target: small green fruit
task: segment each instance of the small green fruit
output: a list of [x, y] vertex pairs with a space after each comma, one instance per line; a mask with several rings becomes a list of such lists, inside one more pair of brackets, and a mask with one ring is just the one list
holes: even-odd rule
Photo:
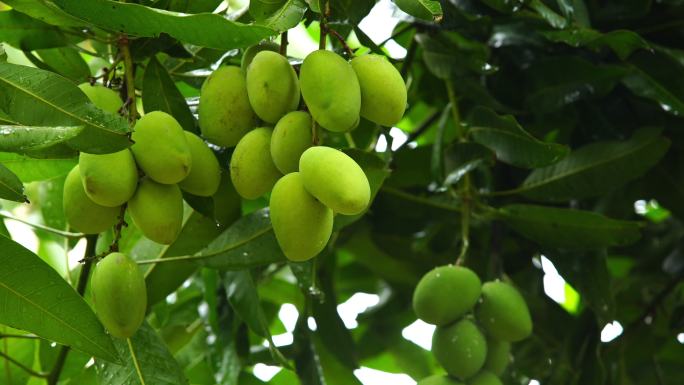
[[136, 124], [132, 137], [134, 144], [131, 149], [138, 165], [148, 177], [160, 183], [167, 184], [175, 184], [184, 179], [190, 172], [192, 165], [192, 157], [184, 131], [178, 122], [170, 115], [161, 111], [153, 111], [142, 117]]
[[276, 52], [266, 51], [257, 53], [247, 70], [246, 79], [247, 91], [250, 103], [257, 116], [266, 122], [274, 124], [288, 112], [295, 110], [299, 106], [300, 94], [299, 83], [296, 73], [285, 57]]
[[232, 184], [229, 174], [226, 172], [222, 171], [220, 183], [217, 192], [213, 195], [214, 211], [214, 217], [217, 223], [222, 226], [228, 226], [241, 217], [241, 198]]
[[280, 246], [287, 258], [293, 261], [305, 261], [314, 257], [324, 249], [332, 233], [333, 221], [333, 211], [322, 204], [304, 189], [300, 173], [294, 172], [284, 176], [275, 184], [270, 199], [270, 214], [274, 232]]
[[413, 307], [417, 317], [428, 323], [440, 326], [454, 322], [472, 309], [479, 299], [481, 291], [481, 282], [478, 276], [470, 269], [463, 267], [451, 265], [436, 268], [424, 275], [415, 289], [413, 297]]
[[78, 231], [88, 234], [96, 234], [104, 231], [113, 226], [116, 222], [120, 211], [119, 207], [107, 207], [99, 205], [92, 201], [86, 193], [81, 180], [79, 167], [77, 164], [69, 173], [65, 181], [63, 193], [63, 208], [65, 216], [69, 225]]
[[275, 166], [271, 157], [270, 150], [270, 146], [272, 131], [270, 128], [258, 128], [250, 132], [241, 139], [232, 155], [230, 166], [231, 180], [237, 192], [243, 197], [247, 199], [255, 199], [269, 192], [281, 175]]
[[117, 113], [124, 103], [116, 92], [108, 88], [101, 85], [92, 85], [89, 83], [83, 83], [78, 86], [86, 95], [91, 102], [98, 108], [110, 113]]
[[468, 385], [503, 385], [500, 379], [494, 374], [488, 371], [482, 371], [472, 378], [468, 383]]
[[446, 375], [432, 375], [432, 376], [424, 378], [417, 382], [417, 385], [464, 385], [464, 384]]
[[403, 116], [406, 107], [407, 93], [405, 83], [401, 75], [391, 63], [382, 55], [368, 54], [352, 59], [351, 64], [358, 78], [361, 92], [361, 116], [377, 124], [390, 127], [398, 123]]
[[133, 195], [137, 186], [138, 176], [138, 172], [135, 161], [132, 154], [128, 148], [118, 152], [100, 155], [90, 154], [81, 152], [79, 156], [79, 165], [81, 180], [85, 189], [86, 194], [96, 203], [103, 206], [112, 207], [117, 207], [128, 201]]
[[482, 301], [478, 306], [476, 310], [476, 316], [478, 320], [490, 336], [499, 340], [513, 342], [521, 340], [529, 336], [532, 331], [532, 323], [529, 311], [524, 299], [515, 287], [509, 284], [499, 281], [485, 283], [482, 288]]
[[144, 320], [147, 303], [147, 296], [144, 278], [136, 263], [124, 254], [120, 253], [111, 253], [97, 264], [92, 275], [91, 289], [95, 310], [101, 322], [112, 335], [119, 338], [128, 338], [134, 335]]
[[150, 179], [143, 179], [140, 184], [135, 194], [129, 203], [128, 209], [134, 223], [146, 237], [155, 242], [162, 244], [171, 244], [176, 239], [182, 228], [183, 212], [183, 202], [181, 192], [177, 185], [170, 185], [160, 184]]
[[305, 188], [311, 194], [322, 203], [331, 208], [334, 212], [347, 215], [359, 214], [366, 209], [370, 202], [370, 187], [367, 177], [359, 165], [351, 157], [340, 151], [329, 147], [317, 146], [308, 149], [302, 154], [299, 164], [299, 168]]
[[486, 357], [487, 351], [487, 347], [485, 338], [475, 324], [469, 320], [465, 319], [447, 326], [441, 326], [437, 327], [432, 339], [432, 351], [436, 359], [447, 372], [452, 376], [463, 379], [471, 377], [475, 374], [483, 367]]
[[274, 129], [271, 140], [271, 155], [274, 163], [279, 170], [284, 174], [294, 172], [298, 170], [299, 160], [303, 152], [312, 145], [312, 122], [311, 117], [308, 113], [301, 111], [294, 111], [285, 115], [279, 120]]
[[509, 342], [496, 340], [488, 337], [487, 341], [488, 351], [484, 369], [498, 376], [502, 374], [508, 365], [510, 358], [511, 343]]
[[191, 194], [199, 196], [211, 196], [217, 191], [220, 181], [221, 173], [219, 164], [217, 159], [213, 152], [200, 137], [188, 131], [184, 131], [189, 146], [192, 159], [192, 167], [188, 176], [179, 183], [179, 187]]
[[241, 69], [246, 72], [249, 66], [254, 58], [258, 53], [262, 51], [266, 51], [279, 52], [279, 45], [271, 41], [263, 41], [255, 45], [249, 46], [244, 52], [241, 61]]

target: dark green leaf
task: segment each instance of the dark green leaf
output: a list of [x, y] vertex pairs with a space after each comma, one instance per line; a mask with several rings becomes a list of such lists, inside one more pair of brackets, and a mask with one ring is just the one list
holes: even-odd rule
[[510, 13], [519, 9], [525, 4], [525, 0], [481, 0], [481, 2], [485, 4], [491, 8], [504, 13]]
[[0, 153], [0, 162], [11, 171], [18, 176], [21, 181], [25, 183], [52, 179], [64, 176], [77, 164], [77, 159], [37, 159], [13, 153]]
[[542, 35], [551, 41], [564, 43], [574, 47], [586, 47], [593, 50], [597, 50], [604, 47], [610, 48], [620, 59], [625, 60], [636, 50], [645, 49], [650, 49], [650, 45], [641, 36], [634, 32], [627, 30], [619, 30], [603, 33], [587, 28], [572, 29], [557, 31], [549, 31], [541, 32]]
[[300, 22], [308, 6], [304, 0], [251, 0], [249, 6], [249, 12], [259, 24], [274, 30], [282, 32], [294, 27]]
[[471, 40], [455, 32], [437, 34], [436, 35], [421, 33], [416, 35], [416, 39], [423, 49], [423, 60], [429, 70], [436, 76], [441, 79], [447, 79], [454, 78], [471, 73], [484, 74], [495, 72], [496, 68], [487, 63], [489, 56], [489, 51], [486, 45], [474, 40]]
[[[567, 20], [563, 17], [550, 8], [541, 0], [531, 0], [529, 4], [530, 8], [534, 9], [538, 13], [540, 17], [544, 20], [552, 27], [558, 29], [564, 29], [567, 25]], [[503, 3], [505, 0], [487, 0], [488, 2], [497, 3]]]
[[[375, 4], [376, 0], [330, 0], [328, 1], [331, 11], [329, 20], [340, 21], [349, 23], [353, 25], [357, 24], [368, 14]], [[326, 1], [322, 0], [318, 0], [322, 11]]]
[[27, 202], [27, 198], [24, 194], [24, 187], [21, 180], [9, 169], [0, 162], [0, 199], [5, 199], [20, 202]]
[[181, 125], [186, 130], [193, 132], [198, 133], [193, 116], [185, 99], [180, 92], [164, 67], [159, 62], [156, 57], [152, 57], [149, 61], [145, 70], [143, 80], [143, 107], [145, 111], [161, 111], [166, 112], [173, 116]]
[[495, 163], [495, 155], [490, 150], [483, 146], [476, 143], [455, 143], [445, 149], [444, 156], [445, 178], [444, 185], [456, 185], [463, 176], [480, 166], [486, 165], [490, 166]]
[[7, 11], [0, 11], [0, 41], [6, 42], [15, 47], [25, 50], [31, 50], [45, 48], [59, 47], [67, 44], [67, 40], [60, 30], [52, 26], [13, 10]]
[[43, 49], [35, 51], [47, 66], [55, 72], [60, 74], [72, 80], [77, 83], [81, 83], [86, 82], [91, 74], [88, 65], [81, 55], [78, 50], [72, 47], [58, 47], [60, 48]]
[[652, 100], [668, 113], [678, 116], [684, 115], [684, 64], [662, 53], [642, 53], [636, 54], [631, 58], [630, 74], [623, 79], [623, 84], [629, 88], [636, 95]]
[[440, 21], [443, 15], [442, 9], [439, 1], [429, 0], [393, 0], [396, 5], [403, 11], [410, 15], [420, 19], [431, 21]]

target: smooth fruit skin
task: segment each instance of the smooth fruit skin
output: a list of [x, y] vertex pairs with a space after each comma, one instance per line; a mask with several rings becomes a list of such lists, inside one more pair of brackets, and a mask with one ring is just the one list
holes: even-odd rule
[[251, 46], [246, 49], [243, 54], [241, 61], [241, 69], [246, 72], [249, 66], [254, 58], [258, 53], [262, 51], [266, 51], [279, 52], [279, 45], [271, 41], [263, 41], [259, 43]]
[[257, 53], [247, 70], [246, 79], [247, 92], [252, 108], [259, 118], [266, 122], [274, 124], [287, 113], [294, 110], [298, 107], [300, 98], [299, 80], [293, 68], [285, 57], [276, 52], [266, 50]]
[[331, 208], [334, 212], [347, 215], [359, 214], [366, 209], [370, 202], [370, 188], [368, 180], [362, 169], [352, 158], [340, 151], [329, 147], [318, 146], [307, 149], [302, 155], [299, 164], [299, 169], [306, 190], [322, 203]]
[[92, 201], [85, 192], [81, 179], [79, 167], [77, 164], [69, 173], [65, 181], [63, 193], [63, 210], [68, 223], [75, 230], [88, 234], [96, 234], [106, 230], [115, 225], [120, 210], [119, 207], [107, 207], [99, 205]]
[[254, 130], [245, 135], [235, 148], [230, 163], [230, 172], [233, 185], [240, 196], [247, 199], [255, 199], [265, 194], [271, 190], [276, 182], [282, 175], [275, 166], [271, 157], [270, 150], [270, 146], [272, 131], [270, 128], [261, 127]]
[[524, 299], [517, 289], [510, 284], [499, 281], [495, 281], [485, 283], [482, 288], [482, 301], [478, 306], [476, 310], [476, 316], [478, 320], [490, 336], [496, 339], [504, 341], [513, 342], [521, 340], [529, 336], [532, 331], [532, 323], [530, 313]]
[[488, 371], [483, 371], [474, 376], [469, 382], [468, 380], [468, 385], [503, 385], [500, 379], [494, 374]]
[[179, 183], [179, 187], [190, 194], [207, 197], [213, 195], [217, 190], [220, 182], [221, 174], [220, 166], [216, 157], [213, 152], [200, 137], [188, 131], [184, 131], [189, 146], [192, 159], [192, 167], [188, 176]]
[[439, 326], [448, 324], [457, 320], [472, 309], [479, 299], [481, 291], [481, 282], [478, 276], [471, 270], [460, 266], [448, 265], [436, 268], [424, 275], [416, 287], [413, 297], [413, 307], [417, 316], [425, 322]]
[[214, 217], [217, 223], [222, 226], [228, 226], [241, 217], [241, 198], [233, 186], [228, 172], [222, 171], [220, 183], [216, 193], [212, 196], [214, 205]]
[[116, 92], [108, 88], [101, 85], [92, 85], [89, 83], [83, 83], [78, 86], [86, 95], [91, 102], [98, 108], [110, 113], [117, 113], [124, 103]]
[[313, 258], [324, 249], [332, 233], [333, 221], [333, 211], [322, 204], [304, 189], [300, 173], [294, 172], [283, 176], [274, 186], [270, 199], [270, 216], [276, 238], [283, 252], [288, 259], [299, 262]]
[[446, 375], [432, 375], [432, 376], [424, 378], [417, 382], [417, 385], [464, 385], [464, 384]]
[[132, 138], [135, 143], [131, 148], [137, 164], [148, 177], [160, 183], [167, 184], [175, 184], [184, 179], [190, 172], [192, 165], [192, 157], [184, 131], [178, 122], [170, 115], [161, 111], [153, 111], [142, 117], [135, 126]]
[[510, 358], [511, 343], [509, 342], [496, 340], [488, 337], [487, 341], [488, 351], [484, 369], [498, 376], [502, 374], [508, 365]]
[[279, 170], [284, 174], [297, 171], [299, 166], [299, 160], [303, 152], [307, 149], [312, 146], [312, 121], [311, 117], [307, 112], [299, 111], [294, 111], [287, 114], [280, 119], [276, 125], [272, 134], [270, 151], [274, 163]]
[[471, 377], [475, 374], [483, 367], [486, 357], [487, 351], [487, 347], [485, 338], [476, 325], [470, 320], [465, 319], [456, 323], [446, 326], [437, 327], [432, 339], [432, 351], [436, 359], [449, 375], [463, 379]]
[[144, 320], [147, 302], [147, 296], [144, 278], [136, 263], [124, 254], [120, 253], [111, 253], [99, 262], [95, 268], [91, 280], [91, 289], [95, 310], [101, 322], [112, 335], [119, 338], [127, 338], [133, 336]]
[[244, 71], [237, 66], [223, 66], [214, 71], [204, 82], [201, 89], [198, 113], [199, 117], [199, 124], [202, 136], [212, 143], [220, 146], [229, 147], [235, 146], [244, 135], [255, 126], [255, 115], [250, 105], [247, 93]]
[[107, 154], [98, 155], [85, 153], [81, 152], [79, 156], [79, 166], [81, 179], [86, 193], [94, 202], [100, 205], [110, 207], [117, 207], [128, 201], [134, 194], [137, 186], [138, 176], [138, 172], [134, 158], [129, 149], [125, 149], [118, 152]]
[[134, 223], [146, 237], [155, 242], [162, 244], [171, 244], [176, 239], [182, 228], [183, 212], [183, 203], [181, 191], [177, 185], [167, 185], [158, 183], [150, 179], [143, 179], [140, 184], [134, 196], [129, 202], [128, 209]]
[[306, 57], [300, 69], [300, 84], [302, 96], [313, 118], [323, 127], [334, 132], [346, 132], [356, 127], [359, 123], [361, 104], [361, 93], [357, 77], [350, 64], [341, 57], [333, 52], [322, 50], [312, 52]]
[[353, 58], [351, 64], [359, 81], [361, 93], [361, 116], [377, 124], [390, 127], [398, 123], [403, 116], [407, 101], [407, 92], [404, 80], [398, 70], [382, 55], [369, 54]]

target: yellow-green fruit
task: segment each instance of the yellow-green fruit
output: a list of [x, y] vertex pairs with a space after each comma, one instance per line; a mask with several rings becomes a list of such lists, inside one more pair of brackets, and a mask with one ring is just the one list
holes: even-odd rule
[[494, 374], [488, 371], [482, 371], [475, 376], [470, 380], [468, 381], [468, 385], [503, 385], [500, 379]]
[[532, 331], [532, 323], [529, 311], [524, 299], [515, 287], [509, 284], [499, 281], [485, 283], [482, 288], [482, 300], [476, 310], [476, 317], [480, 323], [491, 337], [499, 340], [513, 342], [521, 340], [529, 336]]
[[502, 341], [490, 338], [488, 338], [487, 341], [488, 351], [484, 369], [498, 376], [502, 374], [506, 368], [510, 360], [510, 352], [511, 346], [510, 342]]
[[237, 192], [243, 197], [247, 199], [255, 199], [265, 194], [270, 191], [276, 182], [282, 175], [275, 166], [271, 157], [270, 150], [270, 146], [272, 131], [270, 128], [261, 127], [250, 132], [241, 139], [232, 155], [230, 163], [230, 168], [231, 180]]
[[436, 268], [424, 275], [416, 287], [413, 297], [413, 307], [417, 317], [428, 323], [441, 326], [454, 322], [472, 309], [478, 301], [481, 291], [481, 282], [478, 276], [471, 270], [460, 266], [449, 265]]
[[140, 184], [134, 196], [129, 202], [128, 208], [133, 221], [145, 236], [155, 242], [162, 244], [171, 244], [177, 237], [182, 227], [183, 213], [183, 203], [181, 191], [177, 185], [169, 185], [161, 184], [149, 179], [143, 179]]
[[117, 207], [128, 201], [133, 195], [137, 186], [138, 172], [132, 153], [127, 149], [118, 152], [100, 155], [90, 154], [81, 152], [79, 156], [79, 166], [81, 179], [86, 193], [91, 200], [100, 205], [110, 207]]
[[365, 210], [370, 202], [370, 187], [366, 176], [362, 169], [352, 158], [340, 151], [329, 147], [317, 146], [308, 149], [302, 154], [299, 164], [299, 169], [305, 187], [310, 194], [337, 213], [348, 215], [358, 214]]
[[220, 146], [229, 147], [235, 146], [244, 135], [255, 126], [255, 116], [248, 99], [244, 70], [234, 66], [223, 66], [214, 71], [204, 82], [201, 89], [198, 112], [199, 118], [199, 124], [202, 136], [212, 143]]
[[273, 161], [277, 168], [284, 174], [297, 171], [299, 166], [299, 160], [303, 152], [312, 145], [312, 122], [311, 117], [308, 113], [301, 111], [294, 111], [285, 115], [279, 120], [274, 129], [271, 140], [271, 146], [270, 150]]
[[335, 132], [346, 132], [358, 126], [361, 104], [361, 93], [357, 77], [350, 64], [338, 55], [329, 51], [319, 50], [307, 55], [300, 69], [300, 83], [302, 96], [312, 116], [322, 127]]
[[452, 376], [463, 379], [468, 378], [475, 374], [483, 367], [486, 357], [487, 351], [487, 347], [485, 338], [475, 324], [469, 320], [465, 319], [447, 326], [441, 326], [437, 327], [433, 336], [432, 345], [432, 351], [435, 357], [442, 367]]
[[417, 385], [463, 385], [462, 383], [446, 375], [432, 375], [432, 376], [424, 378], [417, 382]]
[[75, 230], [88, 234], [96, 234], [105, 231], [114, 225], [117, 221], [120, 209], [117, 207], [107, 207], [99, 205], [92, 201], [86, 193], [82, 183], [78, 164], [69, 173], [65, 181], [63, 193], [63, 210], [68, 223]]
[[304, 189], [300, 173], [294, 172], [283, 176], [274, 186], [270, 199], [270, 214], [274, 232], [281, 249], [287, 258], [293, 261], [305, 261], [314, 257], [324, 249], [332, 233], [333, 221], [333, 211], [322, 204]]
[[241, 217], [241, 198], [233, 186], [228, 173], [226, 172], [221, 172], [221, 179], [218, 189], [212, 198], [214, 205], [214, 217], [217, 223], [222, 226], [228, 226]]
[[241, 67], [243, 71], [247, 71], [248, 67], [251, 63], [254, 58], [258, 53], [262, 51], [266, 51], [279, 52], [279, 45], [273, 42], [269, 41], [263, 41], [255, 45], [249, 46], [244, 52], [241, 61]]
[[91, 102], [98, 108], [111, 113], [117, 113], [124, 103], [116, 92], [108, 88], [101, 85], [92, 85], [89, 83], [83, 83], [78, 86], [86, 95]]
[[179, 187], [191, 194], [201, 196], [212, 196], [217, 190], [220, 182], [221, 174], [220, 167], [217, 159], [213, 152], [200, 137], [188, 131], [184, 131], [189, 146], [192, 159], [192, 167], [188, 176], [179, 183]]
[[147, 302], [147, 296], [144, 278], [136, 263], [124, 254], [120, 253], [111, 253], [99, 262], [95, 268], [91, 280], [91, 289], [95, 310], [100, 320], [107, 330], [115, 337], [124, 338], [131, 337], [138, 329], [144, 320]]
[[134, 144], [131, 149], [138, 165], [148, 177], [160, 183], [167, 184], [175, 184], [184, 179], [190, 172], [192, 165], [192, 157], [184, 131], [178, 122], [170, 115], [161, 111], [153, 111], [142, 117], [136, 124], [132, 137]]
[[300, 94], [299, 83], [296, 73], [285, 57], [276, 52], [268, 51], [258, 52], [247, 69], [246, 80], [247, 92], [251, 106], [257, 116], [266, 122], [274, 124], [288, 112], [295, 110], [299, 106]]
[[392, 126], [398, 123], [403, 116], [407, 101], [407, 90], [402, 76], [390, 62], [382, 55], [369, 54], [354, 58], [351, 63], [359, 81], [361, 93], [361, 116], [375, 123], [385, 126]]

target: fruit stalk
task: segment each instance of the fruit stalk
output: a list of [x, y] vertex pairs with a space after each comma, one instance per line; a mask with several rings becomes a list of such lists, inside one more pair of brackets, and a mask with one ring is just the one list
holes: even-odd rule
[[135, 78], [132, 58], [129, 47], [129, 40], [126, 35], [122, 35], [118, 40], [120, 52], [122, 54], [125, 66], [126, 99], [125, 105], [126, 104], [128, 111], [128, 121], [132, 124], [137, 120], [137, 109], [135, 97], [135, 85], [134, 80]]

